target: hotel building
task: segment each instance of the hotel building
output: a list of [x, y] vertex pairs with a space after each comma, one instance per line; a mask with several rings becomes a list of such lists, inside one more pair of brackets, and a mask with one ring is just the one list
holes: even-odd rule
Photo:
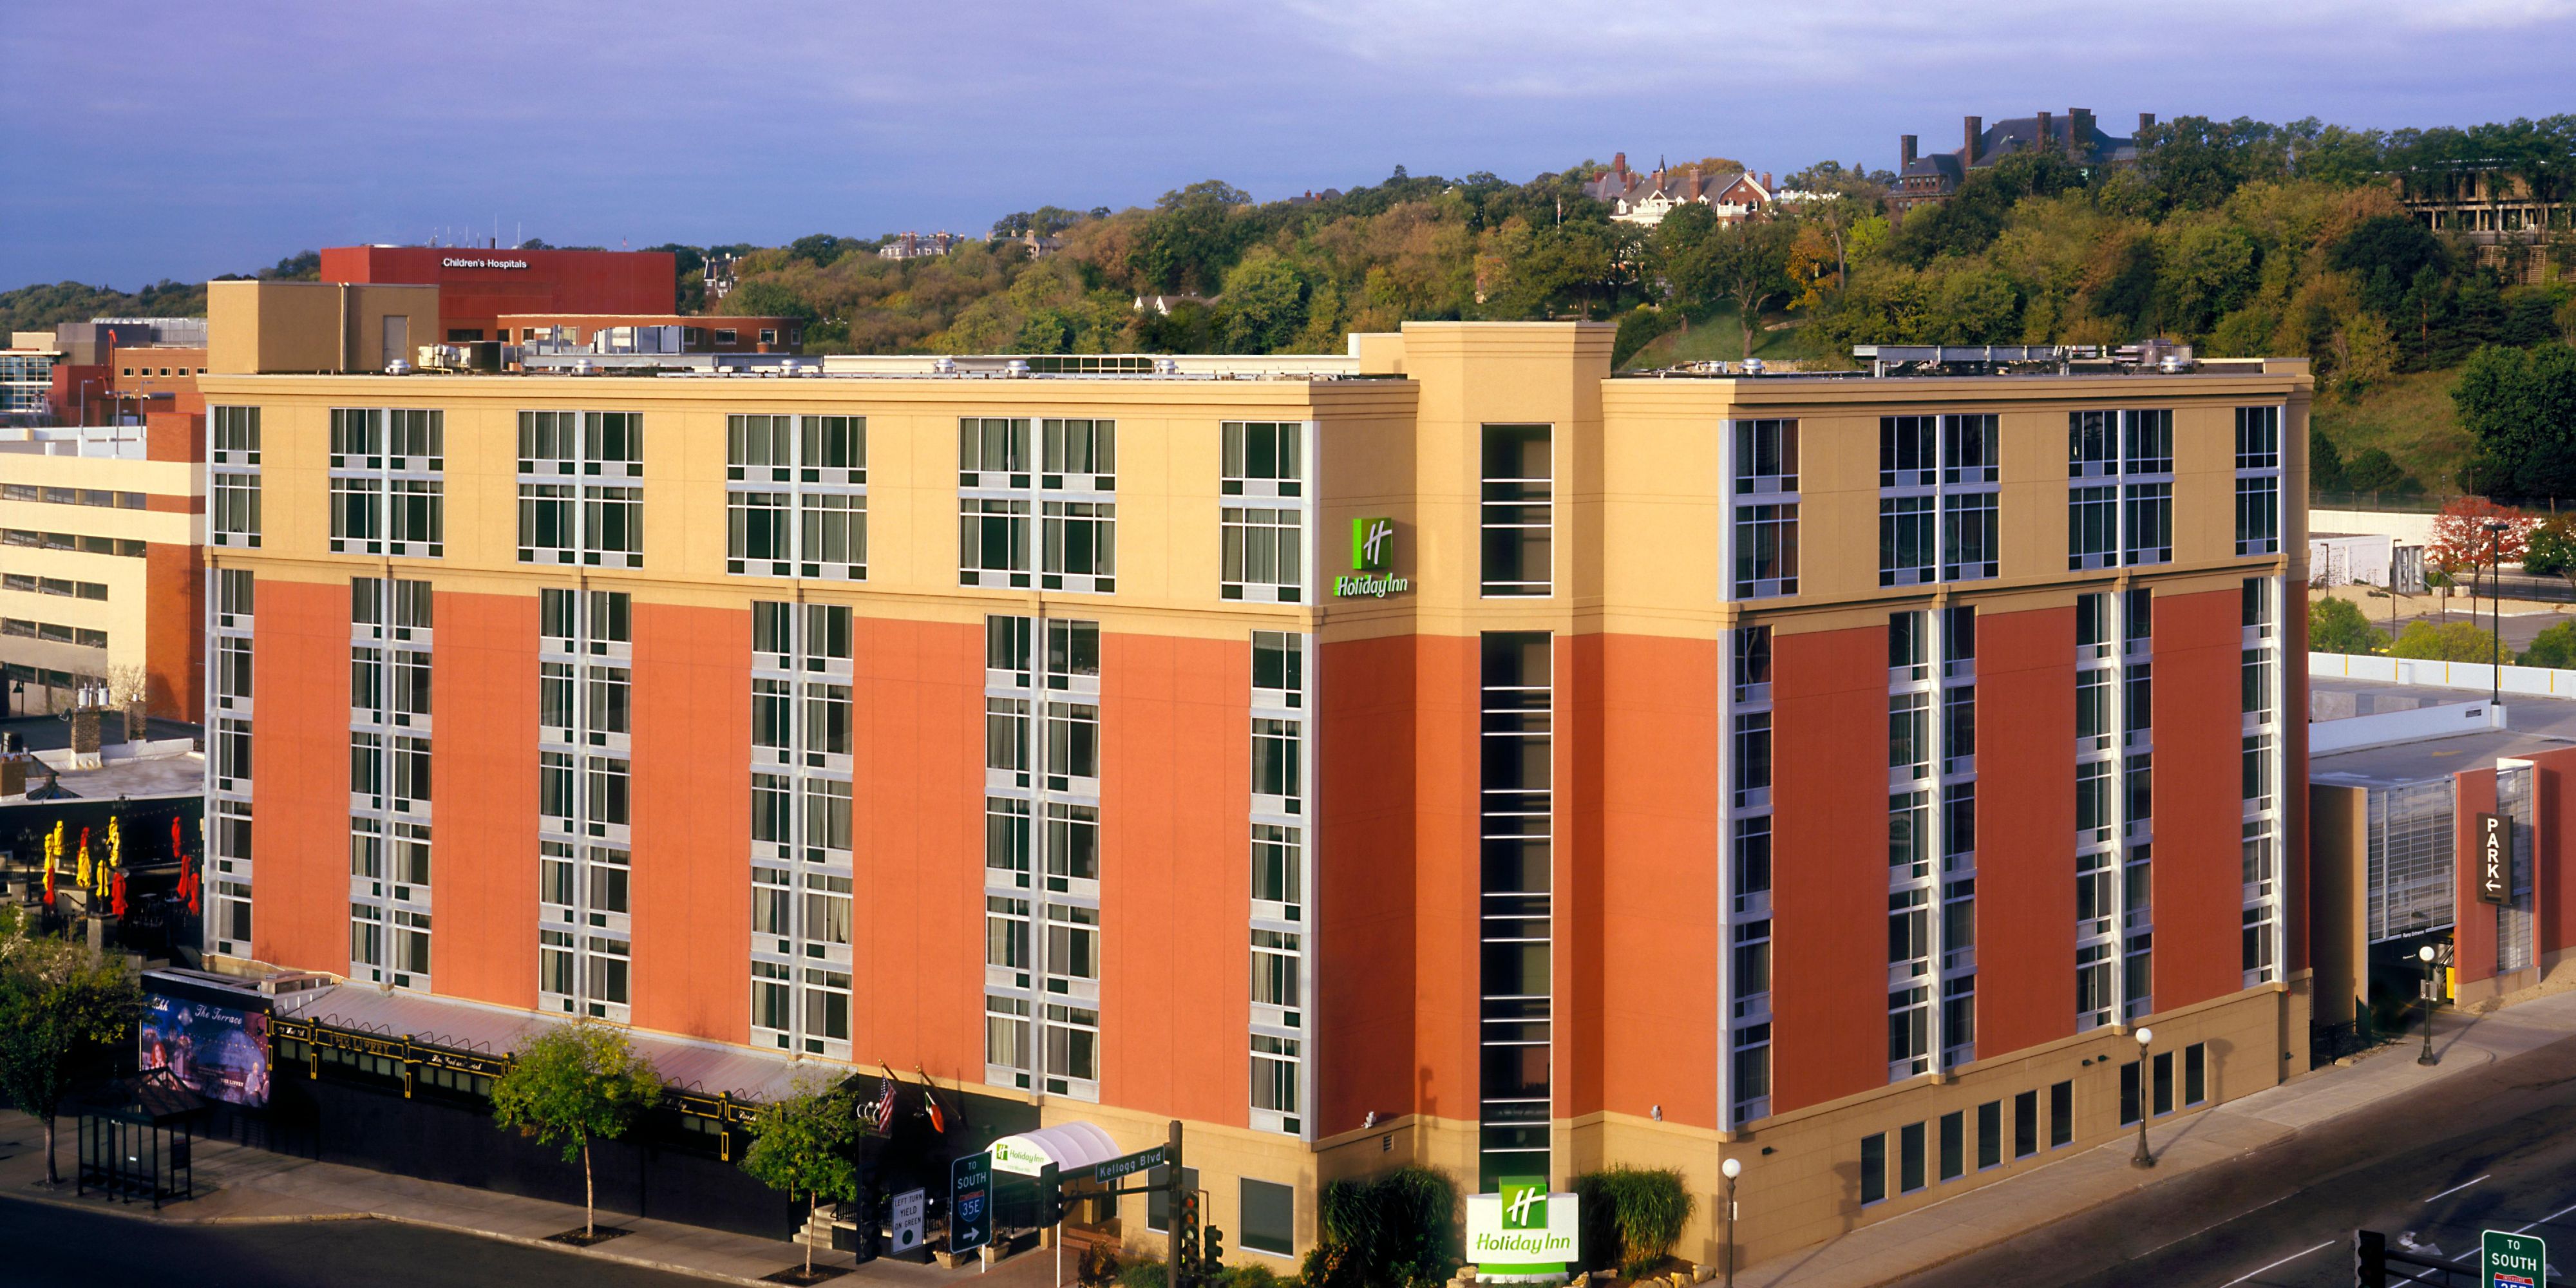
[[[235, 966], [320, 970], [429, 1004], [614, 1021], [650, 1034], [846, 1070], [918, 1069], [964, 1103], [1099, 1127], [1132, 1150], [1184, 1119], [1198, 1187], [1241, 1261], [1303, 1253], [1324, 1183], [1419, 1161], [1473, 1189], [1624, 1164], [1678, 1169], [1701, 1200], [1678, 1253], [1713, 1262], [1719, 1161], [1739, 1157], [1745, 1255], [1782, 1252], [2305, 1070], [2301, 506], [2310, 379], [2303, 361], [2230, 360], [2166, 370], [2028, 354], [1882, 352], [1871, 375], [1613, 375], [1608, 325], [1416, 322], [1335, 355], [1040, 375], [1000, 360], [870, 360], [863, 375], [210, 375], [211, 955]], [[1145, 1246], [1161, 1213], [1132, 1198], [1118, 1236]]]

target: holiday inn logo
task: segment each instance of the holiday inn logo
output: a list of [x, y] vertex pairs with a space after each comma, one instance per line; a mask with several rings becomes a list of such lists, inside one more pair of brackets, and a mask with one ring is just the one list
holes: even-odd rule
[[1503, 1229], [1508, 1230], [1545, 1229], [1547, 1225], [1547, 1193], [1543, 1184], [1535, 1181], [1504, 1182], [1499, 1186]]
[[1357, 572], [1385, 572], [1391, 565], [1395, 534], [1392, 520], [1384, 517], [1366, 517], [1352, 519], [1351, 568]]
[[1369, 597], [1378, 598], [1411, 590], [1409, 579], [1389, 574], [1394, 557], [1396, 533], [1392, 519], [1384, 517], [1361, 517], [1352, 519], [1350, 565], [1356, 575], [1335, 577], [1333, 595], [1339, 598]]
[[1467, 1204], [1467, 1254], [1486, 1276], [1560, 1275], [1566, 1265], [1579, 1260], [1578, 1199], [1571, 1193], [1550, 1194], [1544, 1177], [1505, 1177], [1497, 1180], [1496, 1192], [1471, 1196]]

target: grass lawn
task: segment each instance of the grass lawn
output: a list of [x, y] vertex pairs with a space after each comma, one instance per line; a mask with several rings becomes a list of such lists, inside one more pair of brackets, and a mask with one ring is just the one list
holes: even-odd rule
[[2450, 393], [2457, 377], [2456, 368], [2394, 376], [2353, 400], [2339, 393], [2320, 393], [2312, 407], [2313, 425], [2335, 444], [2346, 463], [2367, 448], [2382, 448], [2434, 496], [2458, 492], [2457, 476], [2470, 451], [2470, 437], [2459, 424]]
[[[1629, 358], [1626, 369], [1654, 368], [1699, 361], [1740, 361], [1744, 356], [1735, 306], [1726, 303], [1706, 318], [1692, 320], [1650, 342]], [[1756, 329], [1752, 356], [1765, 359], [1794, 359], [1805, 356], [1795, 325], [1773, 330]], [[1766, 323], [1773, 325], [1789, 320], [1785, 314], [1766, 315]]]

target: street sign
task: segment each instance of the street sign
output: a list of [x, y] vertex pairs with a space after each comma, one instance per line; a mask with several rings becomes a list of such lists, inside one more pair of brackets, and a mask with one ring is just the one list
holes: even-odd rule
[[2547, 1261], [2544, 1239], [2536, 1236], [2488, 1230], [2482, 1233], [2480, 1265], [2481, 1269], [2480, 1288], [2536, 1288], [2543, 1283]]
[[1165, 1165], [1168, 1159], [1168, 1146], [1159, 1145], [1148, 1149], [1102, 1162], [1090, 1169], [1093, 1182], [1104, 1184], [1134, 1173]]
[[2478, 835], [2478, 899], [2489, 904], [2504, 905], [2510, 901], [2510, 820], [2493, 813], [2480, 813], [2475, 816]]
[[986, 1245], [991, 1237], [991, 1160], [988, 1154], [978, 1153], [957, 1158], [952, 1163], [952, 1199], [950, 1207], [949, 1253], [960, 1255]]
[[918, 1187], [894, 1195], [892, 1202], [892, 1251], [899, 1253], [912, 1252], [920, 1247], [924, 1236], [925, 1191]]

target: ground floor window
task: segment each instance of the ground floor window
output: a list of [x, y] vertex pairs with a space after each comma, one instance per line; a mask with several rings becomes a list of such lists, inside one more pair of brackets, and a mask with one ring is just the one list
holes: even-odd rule
[[1248, 1250], [1286, 1256], [1293, 1252], [1294, 1230], [1294, 1189], [1287, 1185], [1246, 1178], [1241, 1181], [1240, 1246]]

